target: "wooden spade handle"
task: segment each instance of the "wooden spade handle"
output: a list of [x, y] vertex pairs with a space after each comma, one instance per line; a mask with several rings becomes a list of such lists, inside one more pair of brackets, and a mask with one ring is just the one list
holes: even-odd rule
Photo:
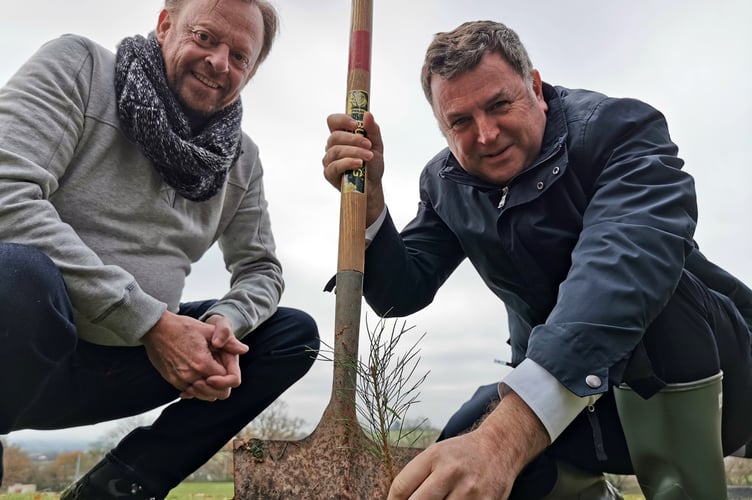
[[[362, 123], [363, 115], [369, 108], [372, 16], [372, 0], [352, 0], [352, 11], [348, 68], [346, 109], [347, 114]], [[338, 270], [351, 270], [363, 272], [364, 263], [366, 200], [365, 192], [366, 174], [366, 167], [364, 163], [360, 169], [349, 171], [342, 177]], [[356, 133], [364, 134], [364, 129], [360, 125]]]
[[[358, 346], [361, 310], [365, 244], [366, 196], [366, 167], [365, 162], [360, 168], [346, 173], [342, 178], [341, 193], [338, 262], [336, 281], [336, 292], [333, 389], [330, 406], [337, 418], [356, 420], [355, 397], [356, 399]], [[362, 123], [363, 115], [368, 110], [370, 86], [372, 0], [352, 0], [352, 8], [346, 102], [347, 114]], [[365, 133], [360, 125], [356, 133]]]

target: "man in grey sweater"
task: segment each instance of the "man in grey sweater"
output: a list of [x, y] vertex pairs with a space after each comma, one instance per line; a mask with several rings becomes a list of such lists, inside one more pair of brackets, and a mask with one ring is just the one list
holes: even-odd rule
[[[63, 494], [64, 499], [163, 498], [310, 368], [319, 344], [316, 323], [305, 312], [277, 306], [284, 287], [262, 183], [263, 173], [257, 147], [241, 129], [241, 91], [269, 52], [278, 28], [275, 9], [263, 0], [167, 0], [152, 34], [123, 39], [115, 54], [80, 36], [65, 36], [45, 44], [0, 91], [0, 317], [0, 402], [0, 435], [18, 429], [51, 429], [90, 424], [136, 414], [172, 402], [151, 426], [138, 428], [123, 439], [101, 462]], [[183, 303], [181, 295], [190, 267], [217, 241], [231, 276], [230, 290], [218, 300]]]

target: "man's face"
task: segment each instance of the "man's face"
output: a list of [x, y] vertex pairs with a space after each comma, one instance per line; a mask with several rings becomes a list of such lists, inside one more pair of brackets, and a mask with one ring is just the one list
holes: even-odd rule
[[168, 84], [188, 113], [205, 118], [233, 103], [253, 74], [263, 41], [264, 28], [261, 12], [257, 6], [241, 0], [184, 0], [179, 9], [173, 13], [163, 10], [160, 14], [156, 32], [165, 61]]
[[501, 56], [495, 53], [487, 53], [474, 69], [448, 80], [434, 75], [431, 82], [434, 114], [453, 154], [467, 172], [494, 184], [504, 184], [533, 163], [539, 153], [545, 128], [547, 105], [543, 98], [541, 80], [537, 71], [533, 71], [533, 90], [529, 88], [524, 81]]

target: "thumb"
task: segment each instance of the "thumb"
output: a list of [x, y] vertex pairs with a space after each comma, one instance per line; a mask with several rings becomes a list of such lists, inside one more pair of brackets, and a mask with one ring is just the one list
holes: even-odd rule
[[250, 350], [248, 346], [236, 338], [229, 329], [217, 329], [212, 337], [211, 343], [213, 348], [224, 351], [228, 353], [237, 355], [244, 354]]

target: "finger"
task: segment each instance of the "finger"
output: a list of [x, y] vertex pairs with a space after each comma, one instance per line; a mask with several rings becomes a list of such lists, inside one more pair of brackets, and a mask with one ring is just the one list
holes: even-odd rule
[[478, 497], [464, 493], [460, 495], [453, 492], [453, 487], [445, 479], [435, 472], [428, 475], [413, 493], [411, 498], [423, 500], [468, 500], [477, 498]]
[[364, 115], [363, 124], [366, 134], [368, 138], [372, 144], [372, 148], [379, 151], [383, 151], [383, 144], [381, 136], [380, 129], [374, 118], [372, 113], [366, 112]]
[[326, 152], [322, 160], [325, 171], [333, 171], [340, 175], [348, 170], [352, 170], [361, 166], [364, 161], [367, 163], [373, 159], [375, 153], [370, 149], [370, 142], [363, 142], [356, 145], [342, 144], [332, 145]]
[[227, 328], [217, 328], [210, 341], [212, 349], [219, 351], [223, 351], [238, 355], [244, 354], [249, 350], [248, 346], [236, 338], [231, 329]]
[[241, 382], [241, 371], [239, 363], [239, 356], [229, 354], [224, 351], [221, 355], [221, 361], [226, 370], [226, 375], [220, 376], [213, 376], [206, 379], [207, 383], [213, 387], [218, 388], [235, 388], [239, 386]]
[[[355, 134], [350, 131], [334, 131], [327, 139], [325, 147], [326, 153], [335, 154], [333, 159], [354, 154], [367, 155], [366, 151], [370, 151], [373, 145], [371, 140], [361, 135]], [[340, 148], [353, 148], [351, 149], [338, 149]]]
[[238, 387], [241, 382], [241, 372], [239, 360], [239, 356], [231, 356], [227, 355], [225, 361], [225, 367], [227, 371], [228, 375], [227, 376], [229, 380], [232, 376], [236, 381], [233, 386], [231, 383], [231, 387]]
[[353, 158], [338, 160], [329, 164], [327, 168], [324, 169], [324, 177], [332, 186], [339, 190], [341, 187], [341, 182], [342, 176], [345, 172], [359, 169], [363, 164], [362, 160], [358, 160]]
[[213, 351], [209, 350], [207, 345], [207, 350], [200, 358], [200, 360], [195, 367], [182, 374], [181, 379], [187, 384], [191, 384], [204, 379], [210, 376], [223, 375], [227, 373], [224, 365], [220, 358], [221, 351]]
[[240, 384], [239, 378], [232, 376], [211, 376], [203, 382], [209, 387], [211, 387], [211, 392], [207, 392], [206, 394], [210, 394], [218, 399], [226, 399], [230, 394], [231, 389], [238, 387]]
[[336, 113], [328, 116], [327, 119], [327, 125], [331, 133], [338, 130], [344, 130], [352, 132], [358, 127], [358, 121], [346, 114], [342, 113]]
[[232, 333], [224, 342], [221, 348], [222, 351], [232, 355], [241, 355], [247, 353], [250, 347], [235, 337]]
[[207, 380], [199, 380], [182, 392], [200, 400], [212, 402], [218, 400], [223, 400], [229, 397], [231, 389], [228, 387], [217, 388], [207, 383]]
[[180, 390], [184, 390], [188, 387], [211, 376], [219, 376], [226, 375], [227, 372], [219, 354], [212, 351], [207, 346], [206, 351], [199, 356], [194, 365], [176, 369], [173, 374], [168, 380], [176, 387]]
[[429, 475], [431, 471], [430, 460], [425, 452], [422, 452], [409, 462], [395, 478], [393, 481], [388, 494], [388, 500], [395, 500], [408, 499], [420, 486]]

